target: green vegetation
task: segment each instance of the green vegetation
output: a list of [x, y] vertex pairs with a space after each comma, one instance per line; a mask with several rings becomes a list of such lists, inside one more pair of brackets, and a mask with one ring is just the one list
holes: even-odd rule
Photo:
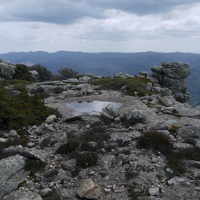
[[46, 67], [39, 64], [35, 65], [34, 65], [30, 67], [29, 66], [29, 70], [34, 70], [38, 72], [38, 76], [37, 77], [39, 81], [46, 81], [51, 80], [53, 79], [53, 75]]
[[128, 192], [130, 199], [135, 200], [140, 199], [140, 197], [145, 197], [149, 196], [149, 192], [146, 190], [140, 190], [142, 189], [139, 190], [135, 185], [133, 186], [132, 186], [128, 188]]
[[[137, 147], [140, 148], [150, 149], [158, 151], [165, 155], [166, 155], [167, 163], [167, 167], [172, 169], [174, 173], [174, 175], [179, 175], [185, 173], [187, 169], [183, 161], [188, 160], [200, 161], [200, 149], [196, 148], [192, 148], [182, 149], [176, 150], [174, 149], [169, 137], [163, 133], [152, 130], [147, 132], [146, 132], [138, 139], [137, 143]], [[196, 141], [192, 138], [186, 138], [184, 142], [194, 145], [196, 144]]]
[[65, 67], [63, 68], [62, 66], [62, 68], [58, 70], [59, 74], [61, 75], [61, 79], [74, 78], [78, 75], [78, 72], [73, 70], [73, 69]]
[[90, 167], [94, 165], [98, 162], [98, 158], [99, 158], [98, 154], [101, 150], [101, 148], [109, 149], [109, 145], [105, 142], [110, 139], [110, 135], [106, 133], [106, 129], [104, 127], [100, 126], [96, 126], [80, 135], [76, 135], [72, 133], [68, 133], [68, 141], [59, 147], [56, 151], [56, 153], [62, 154], [66, 154], [71, 158], [75, 158], [77, 162], [76, 161], [76, 166], [74, 170], [71, 172], [73, 177], [74, 176], [75, 176], [80, 172], [81, 168], [85, 168]]
[[172, 151], [168, 156], [167, 154], [168, 166], [169, 168], [173, 169], [175, 175], [179, 175], [186, 172], [187, 169], [186, 168], [183, 163], [184, 160], [191, 160], [200, 161], [200, 149], [196, 148], [189, 148], [185, 149], [175, 151]]
[[74, 152], [79, 145], [79, 142], [77, 140], [71, 139], [69, 140], [64, 144], [59, 147], [56, 151], [56, 153], [62, 154], [66, 154]]
[[171, 141], [170, 137], [166, 135], [161, 132], [155, 131], [156, 130], [151, 130], [146, 132], [138, 139], [137, 143], [137, 147], [140, 148], [150, 149], [158, 151], [165, 155], [170, 153], [173, 147]]
[[139, 175], [137, 171], [136, 171], [129, 170], [125, 172], [125, 177], [127, 181], [128, 179], [128, 181], [135, 178]]
[[31, 158], [27, 158], [26, 163], [25, 170], [27, 171], [31, 171], [32, 173], [40, 171], [45, 168], [46, 165], [47, 164], [37, 159]]
[[41, 198], [44, 200], [60, 200], [61, 198], [57, 191], [54, 189], [52, 191], [48, 192], [48, 194]]
[[49, 109], [45, 106], [43, 101], [40, 99], [38, 95], [36, 95], [30, 96], [27, 91], [24, 84], [20, 82], [21, 85], [18, 84], [14, 86], [20, 88], [20, 91], [18, 95], [13, 95], [11, 91], [6, 89], [0, 83], [0, 127], [8, 129], [15, 128], [21, 128], [21, 127], [30, 125], [39, 124], [44, 120], [45, 120], [47, 116], [51, 114]]
[[32, 89], [30, 92], [30, 94], [34, 95], [33, 94], [35, 95], [36, 94], [42, 99], [48, 98], [50, 95], [43, 89], [45, 88], [39, 87], [38, 88]]
[[181, 126], [176, 125], [172, 125], [170, 131], [174, 134], [176, 134], [179, 128], [181, 128]]
[[77, 166], [79, 166], [83, 168], [91, 167], [97, 164], [98, 160], [98, 154], [95, 152], [84, 152], [80, 154], [79, 154], [76, 159], [77, 159]]
[[63, 92], [64, 89], [61, 87], [56, 87], [53, 89], [55, 94], [59, 94]]
[[13, 79], [18, 79], [22, 80], [33, 81], [34, 79], [32, 75], [29, 71], [29, 68], [25, 65], [21, 64], [17, 64], [15, 70], [15, 74], [13, 75]]
[[105, 78], [97, 80], [93, 80], [93, 84], [96, 85], [100, 85], [100, 89], [104, 89], [108, 90], [109, 89], [113, 90], [122, 91], [122, 87], [124, 87], [126, 88], [124, 92], [127, 95], [133, 96], [137, 93], [140, 96], [144, 96], [147, 94], [151, 95], [153, 93], [146, 89], [148, 81], [149, 82], [151, 81], [145, 78], [133, 77], [135, 78], [114, 78], [108, 77], [106, 78]]

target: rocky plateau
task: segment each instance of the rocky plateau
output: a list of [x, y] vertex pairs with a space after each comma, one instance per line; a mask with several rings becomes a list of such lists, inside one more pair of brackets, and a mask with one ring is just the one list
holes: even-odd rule
[[[161, 66], [152, 68], [152, 75], [142, 72], [137, 76], [151, 81], [146, 86], [152, 95], [139, 96], [136, 91], [134, 96], [125, 95], [126, 85], [122, 86], [121, 91], [107, 90], [101, 90], [97, 85], [93, 85], [91, 79], [104, 79], [101, 77], [87, 76], [59, 81], [38, 82], [26, 85], [30, 95], [40, 88], [49, 96], [44, 99], [46, 105], [56, 109], [60, 112], [60, 116], [51, 115], [39, 126], [29, 126], [26, 130], [27, 143], [23, 145], [12, 145], [2, 150], [0, 162], [0, 199], [5, 200], [69, 200], [88, 199], [111, 200], [127, 200], [131, 199], [148, 200], [184, 200], [189, 199], [198, 200], [200, 195], [200, 159], [194, 156], [181, 160], [181, 164], [186, 169], [182, 173], [170, 165], [172, 154], [168, 154], [162, 151], [165, 144], [161, 142], [160, 149], [150, 148], [138, 148], [138, 141], [147, 132], [154, 132], [166, 136], [170, 141], [172, 152], [200, 151], [200, 107], [191, 107], [187, 102], [190, 98], [185, 80], [190, 75], [190, 66], [185, 63], [166, 63]], [[119, 108], [109, 105], [105, 107], [99, 115], [92, 115], [86, 112], [80, 115], [74, 115], [74, 110], [66, 106], [73, 101], [100, 101], [117, 102], [123, 105]], [[15, 140], [21, 137], [16, 129], [7, 131], [1, 129], [0, 136], [0, 145], [10, 140]], [[134, 76], [123, 73], [119, 73], [111, 78], [120, 77], [124, 79]], [[6, 70], [6, 76], [10, 77], [5, 67], [0, 71], [2, 75]], [[12, 64], [6, 63], [8, 69]], [[13, 64], [11, 70], [13, 74]]]

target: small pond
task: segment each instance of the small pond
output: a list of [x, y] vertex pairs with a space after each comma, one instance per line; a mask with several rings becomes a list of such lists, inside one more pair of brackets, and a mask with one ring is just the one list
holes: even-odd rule
[[120, 103], [115, 102], [99, 101], [84, 101], [80, 102], [76, 101], [75, 102], [69, 103], [67, 103], [67, 107], [73, 109], [74, 111], [74, 115], [80, 115], [84, 113], [91, 114], [97, 114], [97, 115], [101, 113], [102, 109], [106, 107], [107, 105], [111, 104], [117, 108], [119, 108], [123, 105]]

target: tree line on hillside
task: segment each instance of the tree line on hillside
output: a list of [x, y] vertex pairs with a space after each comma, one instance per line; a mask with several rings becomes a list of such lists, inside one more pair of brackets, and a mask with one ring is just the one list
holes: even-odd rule
[[37, 71], [37, 80], [40, 81], [58, 80], [61, 80], [69, 78], [73, 78], [77, 76], [78, 74], [78, 72], [70, 68], [64, 67], [63, 67], [60, 69], [58, 71], [59, 74], [54, 74], [46, 68], [46, 67], [39, 64], [29, 67], [23, 64], [17, 64], [15, 70], [15, 74], [13, 75], [13, 79], [17, 79], [30, 81], [34, 80], [34, 76], [33, 78], [31, 71]]

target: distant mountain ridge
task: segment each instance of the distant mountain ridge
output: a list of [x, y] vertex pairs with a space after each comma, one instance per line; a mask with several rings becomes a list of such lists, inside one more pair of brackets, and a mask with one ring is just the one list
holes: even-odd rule
[[106, 52], [102, 53], [88, 53], [80, 52], [60, 51], [52, 53], [41, 51], [35, 52], [12, 52], [8, 53], [0, 54], [0, 58], [14, 63], [35, 64], [39, 64], [44, 65], [48, 69], [54, 73], [57, 73], [58, 69], [62, 67], [68, 67], [73, 69], [77, 71], [81, 74], [87, 74], [87, 73], [104, 76], [109, 76], [121, 71], [137, 75], [140, 71], [144, 71], [151, 72], [150, 68], [153, 66], [159, 66], [163, 62], [185, 62], [189, 63], [192, 69], [192, 73], [188, 79], [189, 90], [193, 98], [197, 98], [200, 99], [200, 80], [200, 54], [175, 52], [173, 53], [146, 52], [130, 53], [110, 53]]

